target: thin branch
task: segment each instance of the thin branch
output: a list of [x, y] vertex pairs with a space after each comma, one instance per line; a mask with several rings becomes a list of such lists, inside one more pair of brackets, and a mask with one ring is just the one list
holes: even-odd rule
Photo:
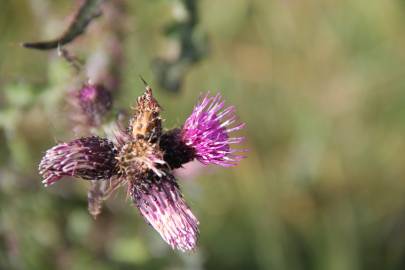
[[64, 59], [74, 68], [77, 73], [79, 73], [82, 68], [83, 65], [81, 61], [75, 56], [70, 53], [69, 52], [67, 49], [63, 48], [60, 46], [57, 47], [58, 55]]

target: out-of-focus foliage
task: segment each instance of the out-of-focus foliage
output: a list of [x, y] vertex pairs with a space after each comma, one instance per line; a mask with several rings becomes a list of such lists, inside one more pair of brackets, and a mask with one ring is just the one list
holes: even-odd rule
[[[209, 35], [210, 53], [188, 70], [180, 93], [175, 95], [158, 88], [150, 64], [171, 46], [163, 31], [173, 22], [173, 0], [145, 0], [127, 1], [122, 83], [116, 104], [125, 108], [131, 106], [144, 87], [137, 77], [139, 73], [149, 81], [165, 110], [166, 128], [181, 124], [187, 116], [201, 91], [220, 91], [229, 103], [236, 106], [241, 119], [248, 124], [243, 134], [247, 137], [248, 157], [236, 168], [219, 170], [211, 167], [192, 180], [183, 177], [181, 183], [186, 197], [201, 223], [200, 249], [189, 255], [172, 251], [142, 219], [122, 192], [109, 200], [101, 216], [96, 221], [87, 213], [86, 182], [67, 179], [49, 188], [43, 188], [36, 168], [44, 151], [58, 141], [71, 139], [63, 96], [74, 78], [69, 65], [52, 53], [38, 52], [21, 48], [19, 42], [29, 40], [44, 40], [60, 35], [78, 1], [23, 0], [11, 1], [2, 0], [0, 12], [0, 269], [333, 269], [405, 269], [405, 263], [405, 113], [405, 5], [403, 1], [356, 0], [352, 1], [237, 0], [231, 1], [199, 0], [199, 30]], [[68, 48], [84, 60], [98, 48], [101, 30], [96, 26], [104, 21], [101, 16]]]
[[165, 27], [165, 34], [170, 40], [170, 44], [166, 51], [166, 55], [155, 59], [153, 68], [160, 86], [172, 92], [179, 92], [183, 84], [187, 71], [191, 69], [192, 65], [199, 62], [207, 52], [208, 44], [206, 34], [198, 27], [199, 23], [198, 1], [194, 0], [182, 0], [180, 1], [173, 1], [172, 12], [175, 21]]
[[73, 41], [75, 38], [84, 33], [86, 28], [91, 21], [95, 18], [101, 15], [100, 6], [103, 0], [85, 0], [74, 16], [74, 18], [65, 32], [59, 37], [50, 41], [30, 42], [26, 42], [22, 44], [23, 47], [28, 48], [38, 49], [42, 50], [55, 49]]

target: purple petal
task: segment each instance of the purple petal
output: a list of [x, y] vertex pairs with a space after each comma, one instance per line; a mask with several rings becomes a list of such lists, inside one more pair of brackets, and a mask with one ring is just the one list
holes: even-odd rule
[[207, 94], [195, 107], [192, 113], [186, 121], [182, 130], [182, 139], [185, 144], [195, 150], [195, 157], [204, 164], [217, 164], [225, 167], [237, 165], [239, 161], [244, 157], [237, 152], [244, 152], [244, 150], [231, 149], [229, 144], [238, 144], [242, 142], [243, 137], [231, 137], [229, 133], [242, 129], [245, 123], [237, 123], [237, 117], [235, 114], [235, 108], [232, 106], [224, 108], [224, 102], [219, 94], [215, 96], [211, 97]]
[[116, 163], [115, 154], [116, 156], [116, 151], [112, 143], [106, 139], [94, 136], [92, 137], [86, 137], [74, 140], [68, 143], [61, 143], [48, 150], [39, 165], [39, 172], [43, 178], [43, 182], [45, 186], [50, 185], [62, 178], [64, 176], [72, 176], [89, 180], [108, 179], [115, 171]]
[[177, 249], [184, 251], [193, 250], [196, 246], [199, 233], [198, 226], [199, 222], [188, 207], [183, 198], [178, 185], [175, 179], [171, 174], [167, 173], [161, 179], [153, 173], [148, 172], [143, 179], [137, 179], [133, 182], [130, 182], [130, 195], [140, 212], [147, 221], [173, 249]]

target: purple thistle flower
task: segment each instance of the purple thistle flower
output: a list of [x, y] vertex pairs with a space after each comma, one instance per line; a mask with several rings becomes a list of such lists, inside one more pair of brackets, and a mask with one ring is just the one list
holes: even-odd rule
[[71, 102], [73, 106], [72, 119], [76, 125], [76, 131], [88, 128], [101, 126], [103, 118], [106, 114], [112, 107], [112, 98], [111, 94], [105, 87], [101, 85], [85, 84], [81, 89], [77, 91], [72, 93]]
[[245, 156], [237, 154], [245, 150], [237, 149], [231, 149], [230, 144], [240, 144], [244, 139], [243, 137], [230, 137], [230, 133], [241, 129], [246, 125], [243, 123], [237, 123], [237, 118], [235, 114], [235, 109], [233, 106], [224, 108], [224, 101], [221, 100], [220, 94], [211, 97], [207, 94], [194, 108], [192, 113], [186, 121], [182, 129], [181, 136], [184, 143], [195, 150], [195, 158], [204, 164], [217, 164], [225, 167], [234, 166]]
[[[67, 143], [61, 143], [48, 150], [39, 165], [39, 172], [43, 178], [43, 182], [47, 187], [65, 176], [71, 176], [91, 180], [91, 187], [88, 193], [88, 208], [91, 215], [95, 218], [101, 211], [103, 202], [115, 190], [122, 185], [126, 185], [128, 194], [145, 219], [161, 236], [171, 247], [182, 251], [186, 251], [195, 249], [198, 239], [199, 232], [198, 228], [199, 222], [186, 204], [176, 180], [172, 173], [172, 169], [178, 168], [195, 158], [205, 164], [213, 163], [224, 166], [236, 165], [242, 157], [236, 153], [244, 150], [232, 150], [229, 145], [242, 142], [242, 137], [231, 138], [229, 133], [241, 129], [245, 124], [236, 124], [235, 112], [233, 107], [224, 108], [224, 103], [219, 95], [213, 97], [205, 96], [195, 108], [185, 123], [182, 129], [176, 129], [163, 133], [160, 115], [161, 108], [153, 96], [151, 87], [147, 86], [145, 93], [139, 97], [129, 127], [125, 130], [118, 124], [110, 126], [111, 141], [96, 136], [77, 139]], [[90, 101], [88, 109], [94, 111], [93, 103], [95, 90], [91, 87], [82, 89], [79, 94], [80, 105]]]
[[182, 251], [193, 250], [196, 246], [199, 232], [198, 227], [199, 222], [188, 207], [183, 198], [175, 178], [171, 174], [167, 173], [162, 177], [157, 177], [157, 175], [149, 172], [146, 176], [131, 184], [129, 188], [130, 195], [133, 201], [138, 208], [140, 212], [147, 221], [161, 236], [171, 247]]
[[92, 180], [109, 179], [114, 172], [116, 164], [116, 158], [115, 160], [116, 151], [113, 144], [108, 140], [94, 136], [92, 137], [86, 137], [74, 140], [68, 143], [61, 143], [48, 150], [39, 165], [39, 172], [42, 176], [44, 185], [48, 186], [56, 182], [64, 176], [72, 176], [88, 180]]

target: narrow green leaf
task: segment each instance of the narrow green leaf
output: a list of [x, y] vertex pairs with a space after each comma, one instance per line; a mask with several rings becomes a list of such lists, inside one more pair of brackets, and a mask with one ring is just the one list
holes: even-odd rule
[[27, 42], [22, 44], [23, 47], [28, 48], [43, 50], [54, 49], [58, 47], [72, 42], [75, 38], [84, 33], [86, 28], [93, 19], [101, 15], [101, 12], [99, 6], [103, 0], [86, 0], [80, 8], [77, 13], [72, 22], [64, 34], [58, 38], [53, 40], [48, 41], [34, 42]]

